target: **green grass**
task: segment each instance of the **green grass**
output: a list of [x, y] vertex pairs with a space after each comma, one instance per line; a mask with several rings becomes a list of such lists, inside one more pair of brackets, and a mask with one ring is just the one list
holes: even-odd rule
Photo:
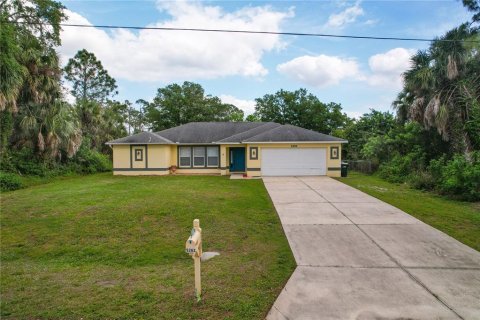
[[367, 175], [355, 172], [349, 172], [349, 176], [345, 178], [339, 178], [340, 181], [358, 189], [392, 205], [404, 211], [430, 225], [446, 233], [454, 238], [475, 249], [480, 251], [480, 203], [472, 203], [450, 200], [432, 193], [409, 188], [407, 184], [395, 184], [387, 182], [374, 175]]
[[[295, 267], [295, 263], [278, 218], [262, 182], [258, 180], [230, 180], [224, 177], [206, 176], [128, 177], [114, 176], [110, 173], [80, 177], [65, 178], [1, 195], [1, 317], [20, 319], [57, 319], [61, 318], [106, 319], [263, 319]], [[194, 301], [193, 261], [183, 250], [194, 218], [199, 218], [203, 229], [204, 251], [217, 251], [222, 254], [202, 264], [203, 298], [199, 304]]]

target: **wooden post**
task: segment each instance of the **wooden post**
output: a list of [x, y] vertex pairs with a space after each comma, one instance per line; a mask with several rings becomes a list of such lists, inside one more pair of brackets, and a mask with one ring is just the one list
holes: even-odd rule
[[200, 223], [198, 219], [193, 220], [193, 228], [189, 237], [186, 242], [186, 246], [185, 251], [193, 257], [194, 263], [194, 272], [195, 292], [195, 296], [198, 302], [201, 298], [201, 267], [202, 245], [202, 233], [201, 235], [202, 230], [200, 227]]
[[200, 301], [201, 297], [201, 261], [200, 257], [196, 256], [194, 256], [194, 260], [195, 278], [195, 294], [197, 301]]
[[195, 276], [195, 295], [197, 299], [197, 301], [200, 301], [201, 297], [201, 265], [202, 245], [202, 241], [200, 224], [199, 219], [194, 219], [193, 223], [193, 227], [195, 231], [197, 231], [200, 235], [197, 252], [193, 255], [194, 262]]

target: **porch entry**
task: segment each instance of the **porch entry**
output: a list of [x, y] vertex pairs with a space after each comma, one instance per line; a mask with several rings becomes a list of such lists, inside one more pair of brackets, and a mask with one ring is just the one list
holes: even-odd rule
[[230, 172], [245, 172], [245, 147], [233, 147], [235, 148], [230, 148]]

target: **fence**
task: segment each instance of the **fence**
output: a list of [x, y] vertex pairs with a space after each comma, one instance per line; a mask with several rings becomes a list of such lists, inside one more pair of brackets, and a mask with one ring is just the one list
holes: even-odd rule
[[345, 161], [348, 162], [349, 166], [349, 170], [359, 171], [360, 172], [370, 174], [374, 172], [378, 169], [378, 164], [373, 162], [370, 160], [349, 160]]

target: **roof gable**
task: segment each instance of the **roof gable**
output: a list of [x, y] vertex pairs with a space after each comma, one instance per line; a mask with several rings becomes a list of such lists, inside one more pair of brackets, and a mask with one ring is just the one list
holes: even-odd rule
[[143, 132], [136, 134], [107, 142], [107, 144], [172, 144], [173, 142], [163, 137], [151, 132]]

